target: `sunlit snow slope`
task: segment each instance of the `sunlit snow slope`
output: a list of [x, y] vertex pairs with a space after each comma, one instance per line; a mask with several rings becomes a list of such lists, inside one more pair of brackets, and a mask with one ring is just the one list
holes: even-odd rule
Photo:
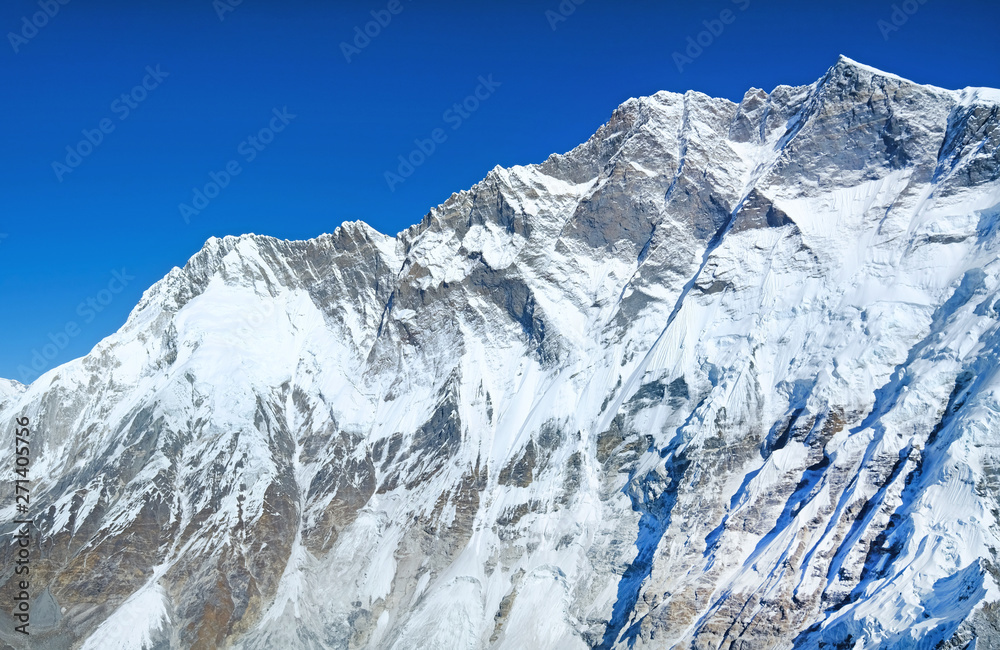
[[[290, 242], [254, 235], [217, 239], [146, 292], [125, 326], [85, 357], [50, 371], [28, 387], [0, 381], [0, 423], [9, 433], [17, 416], [31, 417], [36, 434], [33, 648], [145, 649], [521, 648], [1000, 648], [998, 491], [1000, 487], [1000, 255], [1000, 92], [987, 89], [946, 90], [912, 83], [843, 58], [813, 85], [749, 91], [739, 105], [693, 92], [629, 99], [587, 143], [538, 165], [495, 170], [394, 238], [353, 222], [311, 241]], [[13, 598], [12, 545], [0, 551], [4, 604]], [[4, 493], [0, 532], [11, 540], [15, 511]], [[28, 648], [15, 634], [4, 607], [0, 641]]]

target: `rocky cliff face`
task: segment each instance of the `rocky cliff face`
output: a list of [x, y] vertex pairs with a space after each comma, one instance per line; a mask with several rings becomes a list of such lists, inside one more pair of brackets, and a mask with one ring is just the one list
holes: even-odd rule
[[[1000, 92], [987, 89], [945, 90], [913, 83], [843, 59], [813, 85], [749, 91], [739, 105], [693, 92], [628, 100], [586, 144], [535, 166], [493, 169], [479, 185], [453, 196], [395, 239], [353, 222], [311, 241], [290, 242], [252, 235], [214, 240], [146, 293], [124, 327], [86, 357], [51, 371], [27, 387], [0, 382], [0, 424], [26, 414], [36, 426], [33, 648], [139, 649], [490, 648], [1000, 648], [1000, 571], [996, 564], [1000, 452], [1000, 256]], [[12, 546], [0, 550], [3, 603], [13, 597]], [[16, 513], [6, 497], [0, 531], [12, 535]], [[8, 623], [1, 639], [22, 648]]]

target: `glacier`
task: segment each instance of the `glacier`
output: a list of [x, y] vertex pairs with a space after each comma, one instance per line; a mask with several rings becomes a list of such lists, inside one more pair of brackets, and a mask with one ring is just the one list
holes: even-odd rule
[[[808, 86], [750, 89], [739, 104], [691, 91], [630, 99], [583, 145], [536, 165], [493, 168], [478, 185], [453, 195], [395, 238], [355, 221], [306, 242], [250, 234], [213, 240], [145, 293], [123, 327], [83, 357], [51, 370], [28, 386], [0, 379], [0, 422], [9, 432], [16, 417], [30, 416], [34, 429], [32, 583], [38, 587], [31, 648], [197, 649], [444, 648], [977, 649], [1000, 647], [1000, 289], [1000, 90], [949, 90], [912, 82], [844, 58]], [[6, 478], [0, 512], [0, 593], [11, 602], [16, 514]], [[28, 648], [4, 623], [0, 642]]]

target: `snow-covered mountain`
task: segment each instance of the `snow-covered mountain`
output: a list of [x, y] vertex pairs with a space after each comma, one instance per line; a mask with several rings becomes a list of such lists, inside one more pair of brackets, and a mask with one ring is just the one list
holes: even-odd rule
[[[1000, 91], [922, 86], [842, 58], [814, 85], [748, 91], [740, 104], [694, 92], [630, 99], [584, 145], [535, 166], [493, 169], [477, 186], [452, 196], [395, 239], [356, 222], [309, 241], [290, 242], [254, 235], [216, 239], [146, 292], [124, 327], [83, 358], [54, 369], [27, 387], [0, 381], [0, 423], [9, 433], [17, 416], [30, 416], [35, 428], [32, 648], [145, 649], [494, 648], [1000, 648], [1000, 374]], [[0, 551], [4, 602], [11, 602], [13, 545]], [[0, 532], [12, 535], [16, 510], [4, 495]], [[0, 612], [0, 639], [26, 648]]]

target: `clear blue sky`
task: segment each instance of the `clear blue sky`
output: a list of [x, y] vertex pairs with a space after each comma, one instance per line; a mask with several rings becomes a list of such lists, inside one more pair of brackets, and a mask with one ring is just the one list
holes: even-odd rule
[[[298, 240], [331, 231], [344, 220], [361, 219], [392, 234], [420, 220], [430, 207], [481, 179], [494, 165], [531, 164], [583, 142], [626, 98], [666, 90], [695, 90], [739, 101], [747, 88], [811, 83], [841, 54], [918, 81], [947, 87], [1000, 86], [1000, 2], [897, 1], [896, 29], [891, 29], [894, 2], [768, 2], [761, 0], [662, 2], [562, 1], [543, 1], [437, 2], [426, 0], [347, 2], [237, 0], [67, 0], [7, 0], [0, 11], [0, 84], [3, 146], [0, 150], [0, 376], [18, 379], [48, 343], [46, 369], [87, 353], [99, 340], [119, 328], [145, 289], [197, 251], [208, 237], [251, 232]], [[240, 167], [228, 186], [187, 224], [178, 210], [232, 160]], [[384, 176], [438, 127], [446, 137], [411, 175], [391, 190]], [[726, 9], [729, 22], [702, 52], [679, 71], [673, 57]], [[341, 47], [379, 11], [389, 22], [347, 61]], [[483, 99], [472, 113], [445, 113], [491, 77], [498, 86], [478, 89]], [[284, 127], [266, 144], [247, 140], [269, 126]], [[53, 16], [35, 16], [40, 28], [23, 24], [46, 7]], [[79, 146], [85, 129], [100, 144]], [[273, 109], [285, 109], [295, 118], [276, 119]]]

